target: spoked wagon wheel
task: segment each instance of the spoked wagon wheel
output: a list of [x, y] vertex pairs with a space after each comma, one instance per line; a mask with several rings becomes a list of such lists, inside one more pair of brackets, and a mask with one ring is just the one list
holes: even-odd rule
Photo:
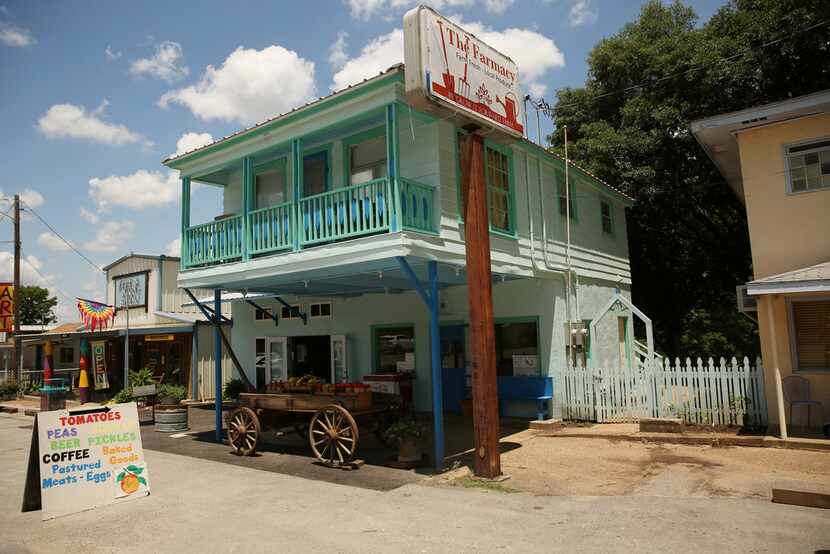
[[310, 445], [314, 454], [320, 462], [330, 467], [337, 467], [350, 462], [356, 450], [358, 439], [358, 428], [356, 422], [348, 411], [339, 405], [328, 405], [316, 412], [311, 420], [308, 433]]
[[239, 455], [243, 455], [252, 456], [255, 452], [258, 445], [258, 441], [261, 431], [260, 421], [254, 411], [246, 407], [240, 407], [233, 411], [230, 416], [228, 422], [229, 442], [235, 453]]

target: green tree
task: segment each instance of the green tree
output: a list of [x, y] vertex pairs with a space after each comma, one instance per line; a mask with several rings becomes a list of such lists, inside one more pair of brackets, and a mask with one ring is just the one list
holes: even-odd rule
[[693, 9], [679, 2], [667, 5], [655, 0], [644, 5], [638, 20], [625, 25], [618, 33], [595, 44], [588, 58], [589, 74], [584, 87], [560, 89], [553, 110], [557, 128], [548, 140], [561, 155], [568, 126], [569, 157], [637, 200], [627, 216], [634, 300], [655, 322], [655, 336], [661, 350], [671, 354], [699, 354], [691, 348], [725, 348], [729, 353], [754, 355], [758, 350], [756, 332], [735, 311], [735, 286], [752, 278], [750, 249], [744, 208], [688, 130], [694, 119], [830, 88], [830, 24], [830, 3], [825, 0], [736, 0], [725, 5], [700, 27]]
[[57, 298], [50, 295], [49, 291], [43, 287], [35, 286], [21, 286], [20, 291], [20, 312], [21, 324], [30, 325], [48, 325], [57, 321], [54, 310], [58, 302]]

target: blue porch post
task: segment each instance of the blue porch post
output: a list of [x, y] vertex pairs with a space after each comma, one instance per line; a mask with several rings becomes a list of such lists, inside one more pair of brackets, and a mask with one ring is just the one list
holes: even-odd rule
[[188, 265], [189, 252], [187, 236], [187, 230], [190, 225], [190, 196], [191, 184], [190, 177], [181, 177], [182, 186], [181, 209], [181, 227], [180, 250], [180, 266], [185, 269]]
[[293, 202], [292, 206], [293, 222], [293, 250], [298, 251], [301, 245], [300, 241], [302, 230], [302, 215], [300, 209], [300, 201], [304, 178], [303, 169], [303, 163], [302, 142], [299, 138], [291, 141], [292, 173], [292, 198]]
[[440, 330], [439, 309], [438, 276], [437, 261], [428, 261], [428, 282], [429, 290], [425, 291], [405, 257], [396, 257], [402, 270], [412, 283], [415, 290], [426, 305], [430, 314], [430, 340], [431, 362], [432, 398], [434, 433], [434, 449], [435, 467], [437, 471], [443, 471], [444, 453], [444, 447], [442, 373], [440, 350]]
[[221, 312], [221, 289], [214, 289], [214, 312], [213, 317], [217, 318], [217, 324], [214, 329], [215, 387], [215, 437], [217, 442], [221, 442], [223, 437], [222, 428], [222, 343], [221, 330], [219, 326], [219, 319]]

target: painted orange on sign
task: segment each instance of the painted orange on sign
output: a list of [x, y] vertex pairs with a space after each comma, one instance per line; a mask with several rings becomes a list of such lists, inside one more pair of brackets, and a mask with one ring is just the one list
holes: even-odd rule
[[12, 332], [14, 324], [14, 286], [10, 283], [0, 283], [0, 332]]

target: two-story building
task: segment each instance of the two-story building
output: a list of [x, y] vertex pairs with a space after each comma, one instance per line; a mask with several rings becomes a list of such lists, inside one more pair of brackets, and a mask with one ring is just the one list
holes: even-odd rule
[[[406, 102], [403, 65], [396, 65], [372, 78], [190, 152], [164, 160], [165, 165], [181, 172], [183, 189], [180, 287], [222, 290], [222, 301], [233, 306], [233, 349], [249, 379], [260, 389], [271, 382], [311, 373], [328, 382], [360, 381], [370, 375], [414, 375], [414, 402], [417, 410], [430, 411], [432, 406], [431, 347], [439, 348], [444, 380], [460, 379], [461, 387], [445, 385], [445, 406], [457, 405], [449, 390], [464, 394], [464, 373], [469, 377], [464, 229], [461, 201], [457, 121], [425, 114]], [[567, 192], [563, 159], [527, 140], [499, 141], [485, 138], [485, 166], [490, 232], [498, 375], [551, 375], [570, 358], [590, 357], [629, 364], [631, 335], [630, 314], [622, 313], [597, 326], [596, 336], [586, 336], [589, 320], [619, 292], [628, 297], [631, 284], [625, 216], [631, 198], [570, 163], [568, 167], [570, 188]], [[190, 187], [197, 182], [223, 188], [225, 209], [211, 221], [190, 221]], [[440, 298], [440, 345], [430, 345], [430, 317], [412, 280], [427, 286], [432, 262]]]
[[[131, 370], [149, 367], [157, 381], [185, 386], [189, 399], [200, 400], [214, 398], [214, 348], [212, 327], [182, 289], [177, 287], [177, 274], [181, 265], [178, 257], [137, 254], [130, 253], [102, 268], [106, 273], [106, 294], [105, 303], [116, 306], [116, 315], [110, 326], [100, 330], [90, 331], [81, 324], [66, 324], [41, 334], [25, 337], [24, 343], [32, 361], [29, 370], [42, 371], [43, 344], [49, 340], [53, 343], [52, 366], [55, 377], [62, 377], [76, 386], [79, 369], [80, 339], [104, 345], [108, 387], [96, 392], [96, 398], [108, 397], [122, 389], [124, 380], [125, 346], [129, 335], [129, 366]], [[231, 363], [226, 353], [222, 353], [223, 383], [231, 378]], [[224, 332], [232, 333], [229, 324]]]
[[748, 295], [757, 300], [757, 314], [765, 371], [769, 420], [778, 423], [780, 413], [775, 375], [776, 368], [783, 377], [782, 400], [787, 422], [802, 426], [817, 426], [830, 421], [830, 90], [692, 122], [692, 132], [745, 206], [748, 221], [754, 276], [746, 285]]

